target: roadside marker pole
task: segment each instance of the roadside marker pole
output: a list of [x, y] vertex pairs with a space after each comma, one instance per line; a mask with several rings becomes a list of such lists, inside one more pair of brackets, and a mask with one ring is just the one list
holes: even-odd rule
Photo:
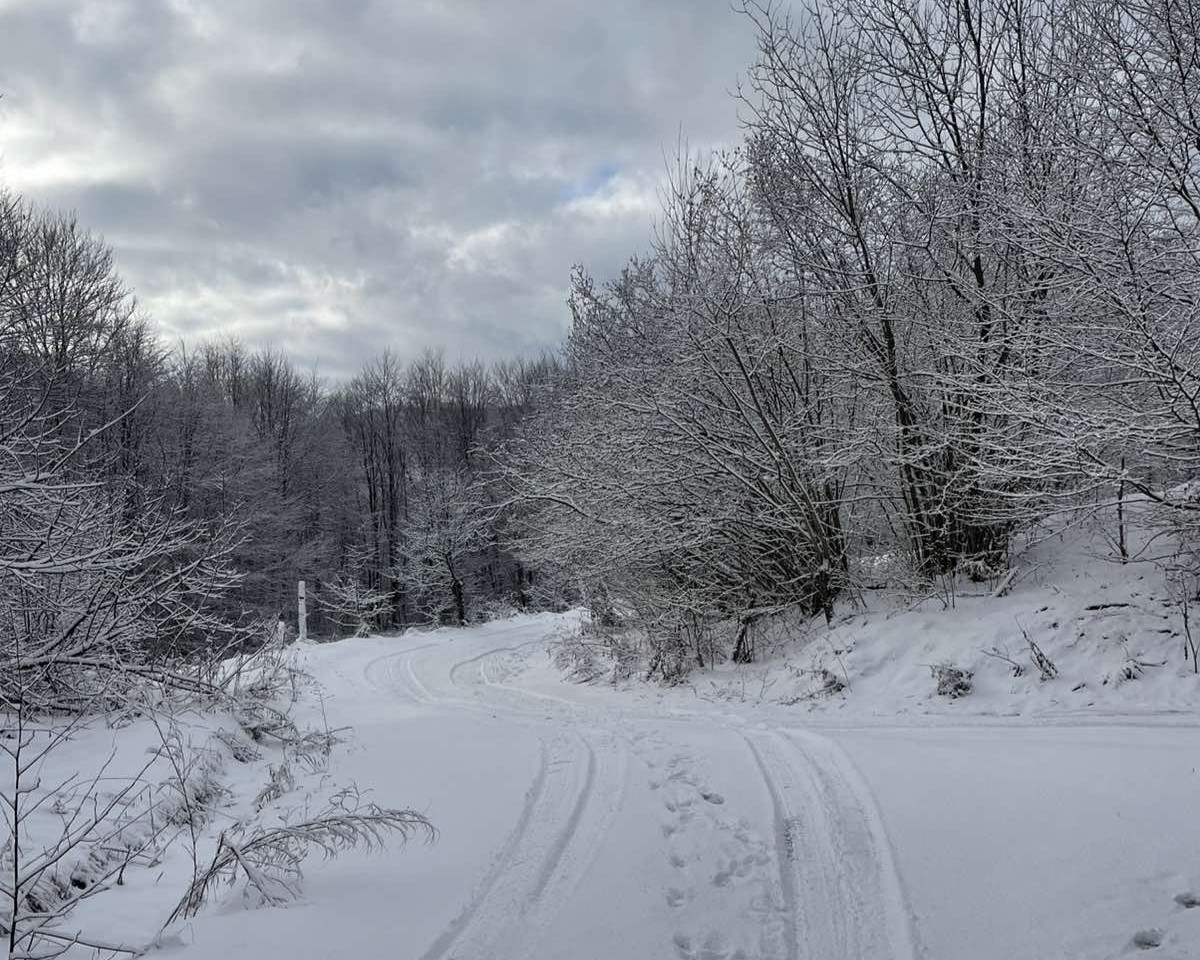
[[307, 639], [306, 610], [306, 585], [303, 579], [298, 582], [298, 640], [304, 643]]

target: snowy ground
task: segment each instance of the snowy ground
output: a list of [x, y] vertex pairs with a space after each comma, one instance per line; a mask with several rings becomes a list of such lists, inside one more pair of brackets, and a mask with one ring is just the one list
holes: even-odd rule
[[305, 902], [285, 910], [209, 912], [183, 930], [179, 957], [223, 959], [377, 957], [418, 960], [556, 960], [772, 958], [974, 958], [978, 960], [1121, 957], [1144, 949], [1172, 960], [1200, 956], [1200, 912], [1175, 900], [1200, 888], [1200, 722], [1195, 715], [1081, 718], [1068, 712], [1007, 719], [967, 712], [912, 713], [899, 724], [777, 704], [566, 684], [548, 665], [543, 641], [571, 619], [545, 615], [468, 628], [311, 647], [307, 665], [326, 687], [328, 715], [356, 727], [353, 748], [338, 761], [336, 776], [354, 778], [384, 805], [412, 805], [426, 811], [441, 830], [437, 842], [310, 866]]
[[[432, 960], [1104, 960], [1144, 955], [1172, 960], [1200, 957], [1200, 681], [1182, 654], [1181, 626], [1169, 585], [1148, 566], [1112, 564], [1084, 537], [1028, 550], [1006, 597], [964, 582], [939, 600], [876, 596], [871, 611], [849, 609], [835, 623], [779, 633], [767, 662], [695, 672], [687, 684], [667, 689], [639, 682], [567, 683], [547, 652], [547, 641], [579, 626], [577, 614], [520, 617], [479, 627], [293, 648], [323, 692], [307, 691], [293, 707], [300, 726], [354, 729], [326, 761], [302, 771], [265, 805], [257, 797], [282, 761], [268, 749], [241, 761], [212, 734], [240, 729], [230, 716], [193, 717], [185, 725], [223, 793], [198, 843], [202, 860], [228, 822], [301, 818], [351, 780], [384, 807], [416, 807], [437, 824], [438, 840], [307, 864], [302, 900], [281, 909], [247, 909], [235, 888], [166, 934], [157, 952], [184, 960], [321, 960], [338, 957]], [[190, 874], [187, 836], [156, 860], [131, 866], [124, 883], [81, 906], [70, 923], [102, 938], [142, 944], [154, 938]], [[97, 729], [67, 745], [59, 762], [78, 769], [115, 748], [135, 766], [158, 739], [146, 721], [117, 730]], [[930, 667], [941, 662], [971, 671], [974, 689], [960, 700], [936, 696]], [[1024, 641], [1027, 633], [1054, 664], [1056, 675], [1044, 679]], [[844, 679], [845, 689], [829, 694], [828, 675]]]

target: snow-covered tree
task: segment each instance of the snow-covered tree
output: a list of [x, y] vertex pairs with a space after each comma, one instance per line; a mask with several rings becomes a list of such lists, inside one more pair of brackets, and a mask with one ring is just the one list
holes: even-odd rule
[[370, 588], [369, 583], [368, 554], [364, 548], [359, 547], [350, 549], [344, 570], [321, 585], [321, 603], [326, 609], [332, 622], [340, 629], [356, 637], [366, 636], [377, 629], [390, 608], [390, 596], [386, 591]]

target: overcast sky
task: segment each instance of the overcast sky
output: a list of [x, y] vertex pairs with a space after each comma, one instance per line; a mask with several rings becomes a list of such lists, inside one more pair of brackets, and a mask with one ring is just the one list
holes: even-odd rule
[[406, 357], [432, 346], [451, 357], [502, 358], [556, 344], [566, 329], [565, 293], [571, 265], [578, 261], [605, 277], [648, 242], [666, 162], [683, 134], [693, 149], [735, 144], [738, 108], [728, 95], [754, 56], [754, 32], [727, 0], [50, 0], [0, 0], [0, 181], [35, 201], [72, 210], [115, 248], [122, 274], [170, 341], [231, 333], [254, 345], [273, 341], [300, 362], [337, 378], [388, 346]]

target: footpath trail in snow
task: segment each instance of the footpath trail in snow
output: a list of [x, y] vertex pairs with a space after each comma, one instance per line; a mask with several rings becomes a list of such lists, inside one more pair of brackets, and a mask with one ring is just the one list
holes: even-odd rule
[[[306, 905], [207, 918], [197, 926], [190, 955], [209, 957], [384, 957], [406, 960], [929, 960], [1124, 956], [1140, 912], [1162, 936], [1164, 958], [1197, 918], [1164, 895], [1190, 878], [1159, 862], [1161, 843], [1135, 862], [1138, 873], [1056, 887], [1051, 875], [1064, 866], [1050, 853], [1035, 862], [1041, 877], [1020, 870], [1020, 848], [1052, 850], [1059, 837], [1039, 834], [1040, 824], [1059, 825], [1075, 780], [1085, 785], [1140, 745], [1168, 741], [1166, 750], [1136, 767], [1142, 784], [1109, 778], [1101, 804], [1117, 804], [1136, 846], [1158, 816], [1200, 857], [1200, 830], [1184, 822], [1197, 794], [1177, 798], [1178, 781], [1161, 779], [1197, 738], [1195, 729], [1055, 729], [1056, 748], [1076, 757], [1043, 796], [1025, 778], [1011, 795], [1024, 809], [1008, 813], [1002, 776], [1008, 743], [1036, 767], [1048, 753], [1023, 753], [1041, 731], [1018, 727], [974, 732], [993, 736], [974, 771], [969, 750], [957, 750], [954, 731], [909, 729], [888, 740], [885, 729], [840, 730], [802, 726], [795, 711], [739, 705], [673, 710], [609, 690], [582, 689], [522, 671], [544, 658], [544, 641], [563, 621], [547, 614], [467, 629], [313, 647], [308, 664], [327, 690], [330, 722], [354, 724], [356, 745], [347, 770], [383, 804], [418, 805], [442, 831], [437, 843], [312, 868]], [[1110, 817], [1075, 810], [1079, 829], [1111, 830]], [[1069, 844], [1070, 855], [1117, 839], [1100, 833]], [[1020, 827], [988, 839], [997, 818]], [[971, 823], [970, 805], [994, 822]], [[1122, 888], [1140, 884], [1123, 910]], [[1154, 869], [1161, 874], [1153, 891], [1144, 882]], [[1071, 902], [1074, 888], [1093, 902]]]
[[[541, 740], [540, 762], [514, 827], [461, 913], [421, 956], [421, 960], [631, 955], [666, 956], [672, 952], [684, 960], [847, 957], [910, 960], [913, 956], [908, 920], [881, 826], [860, 780], [845, 777], [836, 746], [815, 734], [794, 737], [757, 731], [743, 732], [720, 720], [665, 721], [532, 693], [503, 682], [513, 666], [542, 644], [542, 639], [514, 642], [520, 627], [457, 633], [452, 641], [424, 643], [370, 661], [365, 676], [382, 694], [389, 691], [427, 709], [479, 715], [481, 720], [523, 726]], [[630, 927], [621, 921], [632, 915], [641, 919]]]

